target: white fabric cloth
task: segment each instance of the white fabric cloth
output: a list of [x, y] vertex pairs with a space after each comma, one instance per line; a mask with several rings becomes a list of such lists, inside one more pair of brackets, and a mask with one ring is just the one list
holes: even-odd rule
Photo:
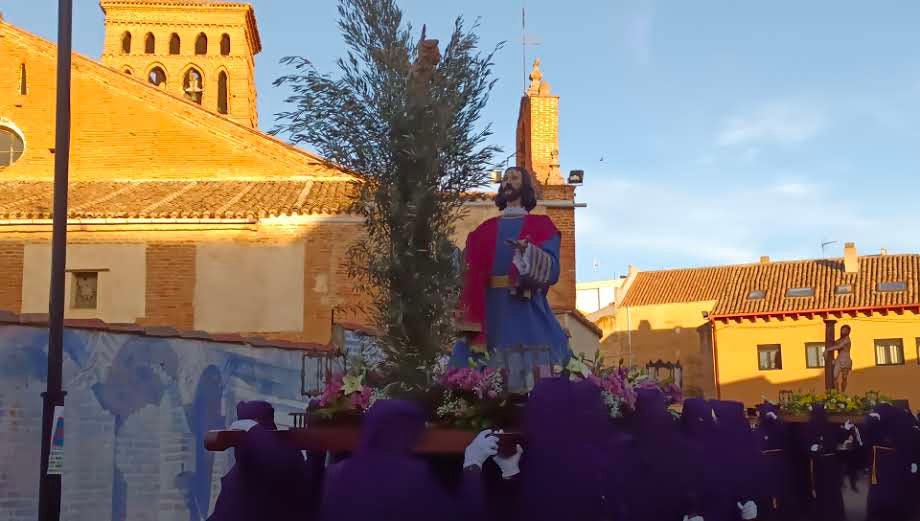
[[258, 424], [255, 420], [248, 419], [234, 421], [230, 426], [229, 430], [242, 431], [248, 431], [253, 427]]

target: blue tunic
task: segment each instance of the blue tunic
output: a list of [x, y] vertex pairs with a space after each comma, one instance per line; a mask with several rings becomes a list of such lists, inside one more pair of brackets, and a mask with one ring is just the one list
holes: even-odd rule
[[[534, 288], [530, 298], [524, 298], [511, 293], [511, 288], [490, 288], [486, 296], [486, 340], [491, 356], [489, 365], [493, 367], [506, 367], [514, 374], [537, 365], [566, 364], [569, 356], [568, 338], [554, 315], [547, 299], [547, 288]], [[519, 239], [524, 217], [503, 217], [499, 221], [495, 256], [492, 271], [492, 276], [506, 276], [510, 274], [514, 252], [506, 241]], [[542, 245], [541, 249], [552, 257], [553, 263], [550, 284], [554, 284], [558, 281], [560, 270], [559, 261], [560, 237], [556, 236]], [[457, 342], [451, 361], [451, 367], [467, 367], [470, 351], [465, 342]], [[523, 355], [508, 349], [535, 349]]]

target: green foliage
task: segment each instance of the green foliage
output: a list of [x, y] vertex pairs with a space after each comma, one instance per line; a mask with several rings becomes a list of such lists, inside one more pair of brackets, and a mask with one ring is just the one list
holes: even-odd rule
[[860, 415], [870, 413], [878, 403], [890, 402], [890, 399], [871, 391], [861, 395], [846, 395], [835, 390], [829, 390], [822, 394], [800, 391], [793, 393], [790, 398], [779, 405], [782, 412], [794, 414], [806, 414], [810, 412], [812, 406], [816, 404], [823, 404], [828, 414], [855, 414]]
[[387, 378], [409, 392], [429, 386], [436, 361], [455, 335], [452, 320], [460, 285], [456, 249], [450, 239], [458, 218], [462, 217], [463, 194], [488, 182], [487, 169], [498, 149], [485, 143], [491, 134], [489, 125], [481, 125], [479, 119], [495, 81], [491, 74], [493, 53], [479, 53], [476, 25], [467, 30], [462, 18], [457, 19], [439, 61], [430, 57], [431, 46], [416, 40], [395, 0], [339, 0], [340, 28], [348, 51], [337, 62], [338, 76], [321, 75], [306, 58], [289, 57], [282, 60], [295, 70], [274, 83], [291, 89], [292, 110], [278, 114], [278, 124], [272, 132], [288, 134], [292, 142], [309, 144], [330, 161], [361, 176], [361, 195], [353, 210], [364, 217], [367, 236], [355, 243], [349, 254], [348, 273], [358, 284], [357, 290], [368, 295], [372, 304], [366, 311], [375, 322], [386, 359], [381, 367]]

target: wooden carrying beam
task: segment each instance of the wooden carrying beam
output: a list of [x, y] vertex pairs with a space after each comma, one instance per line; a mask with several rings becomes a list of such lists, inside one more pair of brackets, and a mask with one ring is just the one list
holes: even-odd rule
[[[360, 429], [353, 427], [316, 427], [307, 429], [276, 430], [277, 435], [296, 448], [309, 451], [352, 452], [358, 445], [360, 437]], [[439, 428], [428, 428], [414, 451], [421, 454], [462, 454], [475, 437], [476, 433], [459, 430]], [[204, 447], [210, 451], [223, 451], [240, 445], [247, 433], [243, 431], [223, 430], [216, 430], [207, 432], [204, 439]], [[512, 446], [520, 441], [508, 439]], [[500, 438], [500, 444], [505, 445], [504, 440]], [[517, 436], [509, 433], [508, 437]]]

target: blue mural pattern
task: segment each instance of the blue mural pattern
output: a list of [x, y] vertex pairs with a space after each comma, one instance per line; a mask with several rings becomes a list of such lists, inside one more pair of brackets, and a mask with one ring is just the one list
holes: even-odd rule
[[[303, 374], [315, 374], [319, 359], [304, 358], [303, 352], [178, 338], [160, 338], [100, 331], [68, 329], [65, 334], [64, 379], [66, 392], [62, 518], [67, 521], [195, 521], [207, 518], [219, 493], [220, 479], [233, 464], [232, 451], [212, 454], [203, 448], [203, 436], [208, 430], [223, 428], [235, 420], [235, 405], [239, 400], [264, 399], [275, 405], [278, 427], [291, 425], [289, 413], [302, 411], [307, 399], [301, 394]], [[47, 361], [47, 329], [5, 324], [0, 327], [0, 518], [4, 521], [33, 521], [37, 516], [41, 419], [41, 392], [45, 389]]]

